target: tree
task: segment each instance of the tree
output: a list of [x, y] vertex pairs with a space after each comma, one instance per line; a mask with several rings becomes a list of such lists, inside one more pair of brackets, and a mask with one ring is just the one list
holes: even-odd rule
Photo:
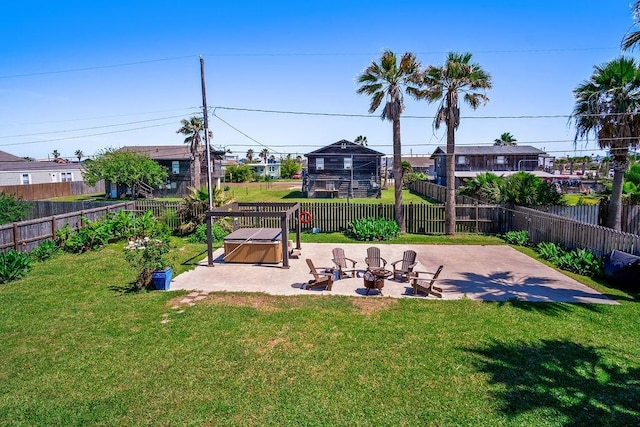
[[132, 151], [115, 150], [110, 148], [102, 151], [90, 162], [85, 163], [85, 168], [82, 173], [84, 181], [90, 186], [94, 186], [98, 181], [103, 180], [108, 181], [116, 185], [125, 185], [131, 189], [134, 196], [137, 194], [137, 187], [140, 182], [153, 186], [157, 186], [164, 183], [168, 175], [168, 171], [146, 155]]
[[260, 152], [259, 156], [263, 161], [263, 163], [267, 164], [267, 160], [269, 156], [269, 150], [266, 148], [265, 148]]
[[228, 165], [225, 169], [225, 179], [231, 182], [245, 182], [249, 181], [252, 175], [252, 168], [248, 165], [244, 165], [240, 164], [238, 165]]
[[246, 154], [246, 157], [249, 162], [252, 162], [253, 158], [255, 154], [254, 150], [250, 149], [249, 149]]
[[594, 71], [589, 79], [579, 84], [573, 91], [576, 101], [572, 115], [576, 128], [575, 142], [580, 137], [596, 136], [600, 148], [609, 148], [614, 172], [612, 191], [606, 226], [621, 231], [622, 193], [625, 171], [628, 165], [629, 148], [638, 146], [640, 129], [640, 70], [635, 60], [631, 58], [621, 57], [601, 65], [595, 66]]
[[[181, 121], [182, 127], [175, 132], [186, 136], [184, 143], [190, 145], [191, 159], [191, 185], [199, 189], [201, 185], [201, 175], [202, 141], [202, 137], [204, 130], [204, 122], [198, 117], [193, 115], [189, 120], [183, 119]], [[213, 133], [209, 132], [208, 136], [211, 137]]]
[[365, 94], [371, 97], [369, 113], [375, 112], [386, 99], [381, 115], [381, 119], [391, 121], [393, 126], [393, 162], [395, 203], [394, 208], [394, 217], [402, 233], [406, 231], [402, 206], [402, 185], [401, 142], [400, 118], [405, 109], [403, 90], [408, 93], [415, 95], [417, 90], [420, 79], [421, 66], [414, 54], [408, 52], [403, 54], [398, 64], [396, 55], [391, 50], [384, 50], [379, 62], [374, 61], [358, 76], [357, 80], [361, 85], [357, 90], [357, 94]]
[[56, 149], [54, 149], [52, 153], [53, 157], [54, 157], [54, 161], [57, 161], [60, 156], [60, 154], [58, 150]]
[[21, 197], [17, 197], [13, 194], [7, 193], [0, 191], [0, 225], [20, 221], [25, 219], [31, 207], [31, 203], [24, 201]]
[[[621, 45], [622, 49], [625, 50], [633, 49], [640, 41], [640, 30], [636, 29], [635, 31], [631, 31], [626, 34], [623, 39]], [[634, 22], [633, 27], [640, 28], [640, 1], [636, 0], [631, 6]]]
[[450, 52], [443, 66], [430, 66], [425, 70], [423, 84], [427, 88], [418, 92], [418, 98], [425, 99], [429, 102], [440, 102], [434, 122], [435, 130], [439, 129], [440, 125], [444, 122], [447, 128], [446, 167], [446, 199], [445, 203], [446, 221], [446, 233], [454, 236], [456, 224], [455, 177], [455, 131], [460, 123], [459, 99], [461, 95], [465, 101], [474, 111], [482, 104], [486, 104], [489, 100], [484, 91], [492, 87], [491, 77], [479, 64], [471, 62], [472, 57], [471, 53], [458, 53]]
[[78, 159], [79, 162], [81, 162], [82, 157], [84, 157], [83, 151], [79, 149], [75, 151], [75, 155]]
[[354, 143], [364, 146], [367, 146], [368, 144], [367, 137], [365, 136], [359, 135], [354, 139]]
[[285, 158], [281, 158], [281, 176], [284, 178], [292, 178], [294, 174], [301, 172], [301, 166], [290, 154]]
[[494, 145], [497, 146], [510, 146], [517, 145], [516, 142], [517, 141], [513, 136], [513, 135], [508, 132], [504, 132], [506, 133], [501, 134], [499, 138], [495, 139]]

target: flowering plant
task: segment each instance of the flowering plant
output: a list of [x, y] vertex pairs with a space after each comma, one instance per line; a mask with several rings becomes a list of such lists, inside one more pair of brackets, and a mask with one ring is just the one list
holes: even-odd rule
[[163, 270], [171, 266], [167, 257], [170, 247], [169, 241], [166, 237], [162, 239], [154, 239], [144, 240], [142, 245], [134, 246], [129, 246], [125, 252], [125, 258], [130, 265], [139, 271], [138, 276], [136, 280], [136, 284], [139, 289], [149, 286], [152, 280], [152, 273], [157, 270]]

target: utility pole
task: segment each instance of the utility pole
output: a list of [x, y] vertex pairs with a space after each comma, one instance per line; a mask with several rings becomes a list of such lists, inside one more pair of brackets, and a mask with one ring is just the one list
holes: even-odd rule
[[208, 114], [206, 98], [204, 63], [204, 58], [200, 56], [201, 87], [202, 87], [203, 114], [204, 128], [204, 136], [206, 153], [207, 171], [207, 183], [209, 204], [208, 205], [208, 213], [206, 219], [206, 228], [208, 252], [208, 266], [214, 266], [213, 261], [212, 236], [212, 218], [211, 214], [213, 209], [212, 194], [211, 167], [211, 159], [209, 135], [208, 124]]

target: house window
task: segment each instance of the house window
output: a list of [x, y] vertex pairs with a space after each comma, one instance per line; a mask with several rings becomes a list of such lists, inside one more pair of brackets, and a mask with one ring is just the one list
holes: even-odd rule
[[501, 165], [507, 164], [506, 163], [506, 161], [505, 156], [497, 156], [496, 159], [496, 164]]
[[61, 172], [61, 182], [71, 182], [72, 180], [72, 172]]
[[345, 157], [344, 160], [344, 169], [347, 170], [351, 170], [352, 168], [353, 159], [350, 157]]
[[172, 161], [172, 174], [179, 174], [180, 172], [179, 161]]
[[316, 158], [316, 169], [319, 170], [324, 170], [324, 158]]
[[457, 159], [457, 164], [460, 165], [465, 165], [466, 163], [466, 156], [458, 156]]
[[28, 173], [23, 173], [21, 177], [22, 185], [28, 185], [31, 183], [30, 176]]

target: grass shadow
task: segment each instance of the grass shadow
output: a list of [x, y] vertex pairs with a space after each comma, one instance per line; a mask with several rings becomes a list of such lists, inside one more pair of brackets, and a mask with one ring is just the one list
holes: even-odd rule
[[587, 425], [638, 425], [640, 418], [640, 368], [629, 367], [629, 361], [607, 353], [605, 349], [583, 345], [565, 340], [544, 340], [537, 343], [525, 343], [507, 344], [495, 341], [484, 347], [464, 349], [474, 356], [473, 363], [478, 370], [488, 375], [490, 383], [499, 386], [492, 393], [494, 398], [498, 400], [499, 410], [510, 417], [522, 417], [520, 421], [529, 417], [552, 416], [558, 425], [572, 426]]
[[[193, 266], [198, 265], [199, 262], [205, 254], [207, 254], [208, 250], [206, 248], [205, 250], [201, 252], [182, 262], [180, 265], [187, 266]], [[214, 252], [215, 250], [217, 248], [214, 248]]]
[[142, 292], [145, 289], [139, 289], [135, 281], [129, 283], [125, 285], [111, 285], [108, 289], [120, 295], [135, 294]]
[[293, 190], [295, 191], [290, 191], [290, 192], [282, 196], [283, 199], [298, 199], [305, 198], [305, 197], [302, 192], [303, 191], [297, 190]]

